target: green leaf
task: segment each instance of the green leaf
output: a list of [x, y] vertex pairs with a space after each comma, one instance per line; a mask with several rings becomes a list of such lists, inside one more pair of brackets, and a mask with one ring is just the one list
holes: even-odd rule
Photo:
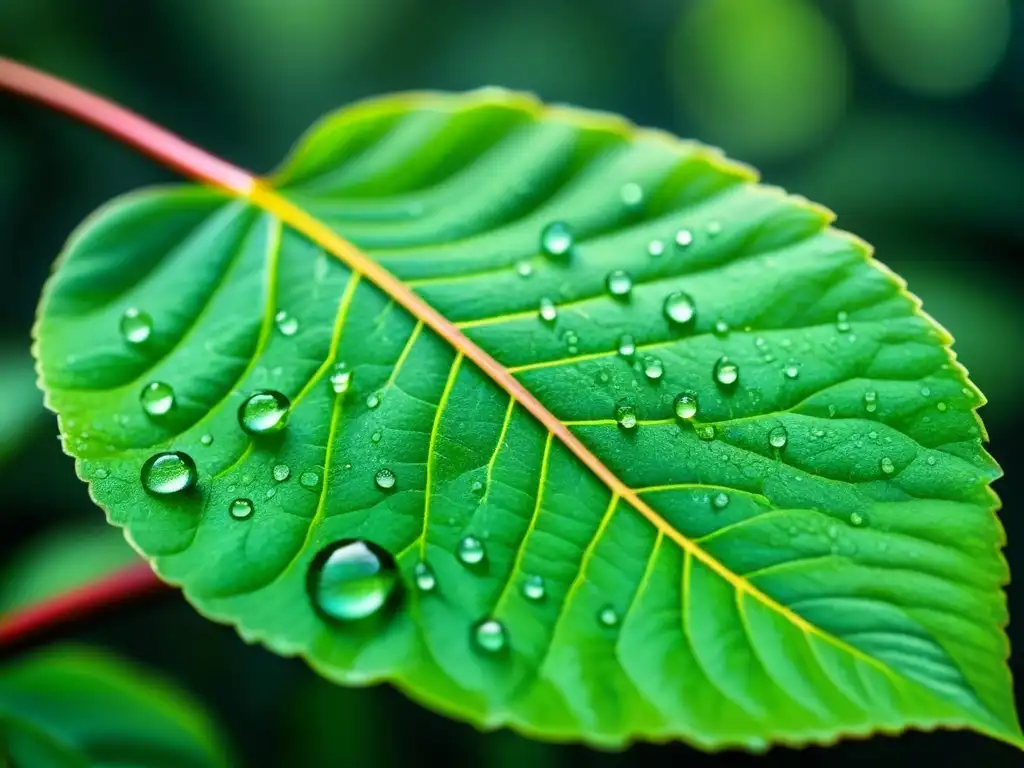
[[[682, 739], [706, 748], [807, 742], [908, 727], [969, 727], [1019, 745], [1007, 659], [1004, 540], [989, 484], [1000, 471], [982, 447], [981, 397], [951, 356], [948, 335], [920, 313], [898, 279], [870, 258], [866, 245], [829, 227], [829, 211], [754, 183], [753, 173], [703, 146], [631, 126], [618, 118], [541, 105], [526, 96], [490, 90], [465, 96], [404, 95], [357, 105], [322, 121], [304, 140], [272, 183], [297, 209], [263, 189], [249, 202], [191, 186], [138, 192], [112, 202], [73, 235], [45, 295], [37, 332], [41, 371], [80, 473], [108, 515], [201, 612], [282, 654], [304, 656], [323, 676], [352, 685], [388, 679], [431, 706], [489, 729], [506, 723], [535, 737], [616, 746], [634, 739]], [[465, 356], [406, 312], [408, 297], [391, 298], [327, 252], [344, 250], [332, 232], [347, 238], [427, 301], [516, 377], [556, 418], [551, 433]], [[144, 461], [168, 449], [193, 457], [199, 481], [191, 490], [157, 497], [139, 482]], [[251, 437], [239, 427], [239, 409], [250, 394], [266, 388], [285, 394], [293, 403], [286, 429]], [[334, 563], [320, 582], [325, 553], [348, 538], [382, 547], [383, 572], [358, 578]], [[562, 257], [542, 253], [542, 231], [555, 221], [569, 222], [576, 244]], [[176, 404], [161, 416], [144, 413], [139, 394], [152, 381], [171, 386]], [[676, 291], [691, 296], [697, 312], [690, 322], [669, 322], [664, 301]], [[135, 344], [118, 331], [128, 310], [147, 313], [153, 330]], [[599, 458], [592, 475], [567, 447], [566, 428]], [[633, 276], [629, 295], [610, 296], [605, 283], [614, 269]], [[697, 397], [696, 416], [677, 419], [673, 403], [680, 393]], [[636, 339], [634, 360], [616, 353], [623, 333]], [[416, 587], [420, 564], [432, 569], [434, 589]], [[396, 558], [400, 579], [392, 593], [387, 552]], [[558, 306], [554, 320], [537, 316], [544, 299]], [[737, 383], [728, 378], [722, 356], [739, 366]], [[352, 548], [365, 567], [377, 550]]]
[[132, 766], [136, 768], [204, 768], [228, 765], [227, 755], [208, 718], [184, 694], [129, 662], [95, 650], [71, 646], [46, 650], [0, 667], [0, 764], [36, 768], [84, 768], [90, 766]]

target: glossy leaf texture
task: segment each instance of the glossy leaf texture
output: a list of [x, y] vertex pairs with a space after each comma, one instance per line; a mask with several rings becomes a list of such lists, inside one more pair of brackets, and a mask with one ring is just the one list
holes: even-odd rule
[[127, 662], [86, 647], [64, 646], [42, 651], [0, 667], [0, 765], [46, 768], [88, 768], [92, 766], [137, 766], [141, 768], [177, 768], [188, 765], [197, 768], [217, 768], [228, 765], [228, 757], [207, 716], [182, 693]]
[[[147, 190], [111, 202], [74, 234], [46, 291], [37, 330], [40, 371], [69, 449], [97, 501], [164, 578], [181, 586], [198, 610], [281, 653], [301, 655], [326, 677], [353, 685], [388, 679], [435, 708], [488, 728], [506, 724], [541, 738], [616, 746], [635, 739], [682, 739], [705, 748], [797, 743], [913, 727], [968, 727], [1019, 743], [1007, 663], [1004, 539], [989, 484], [1000, 472], [982, 446], [981, 397], [949, 351], [950, 339], [859, 240], [831, 228], [830, 211], [756, 183], [754, 172], [707, 147], [632, 126], [617, 117], [537, 104], [531, 97], [490, 90], [463, 96], [423, 94], [373, 100], [342, 111], [315, 125], [271, 183], [281, 194], [385, 266], [501, 363], [655, 512], [647, 518], [612, 493], [500, 387], [387, 295], [267, 210], [195, 186]], [[139, 473], [151, 455], [180, 451], [195, 461], [195, 487], [185, 459], [171, 459], [144, 489]], [[277, 420], [273, 396], [244, 409], [248, 396], [270, 389], [291, 401], [287, 424]], [[330, 548], [350, 540], [370, 543], [349, 545], [338, 568]]]

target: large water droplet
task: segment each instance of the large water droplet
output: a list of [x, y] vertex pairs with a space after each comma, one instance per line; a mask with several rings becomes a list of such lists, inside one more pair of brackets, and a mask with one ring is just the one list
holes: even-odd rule
[[891, 458], [887, 457], [883, 457], [880, 462], [880, 466], [881, 470], [884, 474], [892, 474], [895, 470], [895, 466]]
[[534, 601], [539, 601], [545, 598], [546, 592], [546, 586], [543, 578], [538, 575], [529, 575], [523, 580], [522, 591], [523, 595], [528, 599]]
[[631, 360], [636, 352], [636, 347], [634, 339], [631, 335], [626, 334], [620, 337], [617, 348], [618, 354], [624, 358]]
[[198, 480], [198, 472], [194, 461], [187, 453], [174, 451], [158, 453], [150, 457], [143, 465], [141, 471], [142, 485], [147, 492], [157, 495], [170, 495], [185, 492], [193, 488]]
[[548, 256], [564, 256], [570, 253], [574, 242], [573, 234], [569, 225], [561, 221], [549, 223], [541, 232], [541, 251]]
[[274, 318], [276, 326], [281, 334], [289, 337], [294, 335], [299, 330], [299, 324], [296, 318], [282, 309], [276, 313]]
[[696, 394], [690, 393], [682, 393], [677, 396], [674, 401], [674, 410], [677, 416], [681, 419], [688, 420], [696, 416], [698, 409], [698, 402]]
[[324, 618], [330, 621], [345, 622], [362, 620], [379, 613], [396, 593], [399, 582], [395, 561], [391, 554], [374, 543], [363, 540], [344, 540], [323, 550], [312, 562], [307, 579], [307, 586], [314, 608]]
[[172, 387], [164, 382], [155, 381], [147, 384], [140, 393], [140, 402], [144, 411], [151, 416], [161, 416], [166, 414], [175, 406], [175, 396]]
[[330, 384], [334, 392], [339, 395], [347, 392], [350, 387], [352, 379], [352, 372], [349, 370], [344, 362], [339, 362], [333, 366], [329, 379]]
[[658, 257], [664, 254], [665, 249], [665, 245], [663, 241], [655, 239], [648, 244], [647, 251], [650, 256], [654, 257]]
[[546, 297], [540, 299], [538, 311], [540, 318], [546, 322], [554, 322], [557, 317], [557, 308], [551, 299]]
[[786, 446], [788, 439], [788, 435], [784, 426], [778, 425], [771, 429], [769, 433], [769, 443], [774, 448], [780, 449]]
[[414, 581], [418, 589], [422, 592], [429, 592], [435, 589], [437, 583], [435, 574], [429, 564], [424, 561], [416, 562], [413, 571]]
[[636, 427], [637, 421], [636, 409], [632, 405], [626, 404], [618, 405], [615, 412], [615, 419], [618, 425], [626, 429], [632, 429]]
[[677, 231], [674, 239], [675, 241], [676, 247], [681, 249], [686, 248], [693, 243], [693, 235], [691, 231], [687, 229], [681, 229]]
[[299, 481], [302, 486], [307, 488], [314, 489], [318, 487], [320, 480], [319, 476], [316, 472], [310, 471], [303, 471], [300, 476]]
[[696, 311], [695, 303], [690, 295], [684, 292], [679, 291], [671, 293], [665, 298], [663, 306], [663, 312], [667, 319], [678, 326], [684, 326], [692, 323], [695, 317]]
[[290, 476], [290, 468], [284, 464], [278, 464], [273, 467], [272, 474], [274, 479], [279, 482], [286, 481]]
[[711, 496], [711, 503], [715, 510], [719, 510], [723, 509], [729, 505], [730, 501], [730, 497], [724, 492], [718, 492]]
[[794, 365], [789, 365], [784, 368], [784, 374], [787, 378], [792, 379], [796, 379], [799, 375], [799, 370], [798, 366]]
[[204, 446], [209, 446], [213, 444], [214, 439], [211, 434], [203, 434], [200, 439], [200, 443]]
[[652, 356], [647, 356], [644, 361], [644, 373], [647, 378], [652, 381], [656, 381], [661, 379], [664, 373], [664, 367], [662, 362], [659, 358]]
[[873, 413], [877, 411], [877, 393], [872, 390], [867, 390], [863, 396], [863, 400], [866, 412]]
[[146, 313], [135, 308], [129, 308], [124, 311], [120, 321], [120, 331], [123, 338], [129, 343], [134, 345], [146, 342], [152, 334], [153, 326], [151, 317]]
[[715, 363], [714, 370], [714, 377], [717, 383], [724, 387], [729, 387], [733, 386], [738, 382], [739, 376], [739, 366], [724, 355]]
[[229, 504], [229, 513], [232, 518], [238, 520], [243, 520], [248, 518], [253, 514], [254, 508], [253, 504], [250, 499], [242, 498], [237, 498]]
[[614, 627], [618, 625], [620, 621], [620, 617], [619, 614], [613, 606], [608, 605], [601, 608], [598, 614], [598, 620], [604, 627]]
[[486, 555], [483, 543], [478, 539], [472, 536], [466, 535], [458, 544], [456, 553], [459, 560], [463, 563], [469, 565], [475, 565], [481, 563]]
[[396, 485], [396, 477], [392, 470], [385, 468], [381, 468], [375, 475], [374, 479], [377, 486], [383, 490], [390, 490]]
[[253, 393], [239, 407], [238, 416], [239, 424], [245, 432], [251, 435], [262, 435], [280, 432], [284, 429], [288, 421], [290, 402], [286, 396], [279, 392], [271, 390], [266, 390]]
[[630, 295], [633, 285], [633, 281], [631, 275], [627, 272], [623, 270], [613, 270], [606, 276], [606, 286], [609, 293], [613, 296], [619, 298], [625, 298]]
[[472, 630], [472, 638], [476, 647], [484, 652], [495, 654], [505, 649], [507, 642], [507, 634], [503, 624], [495, 619], [486, 619], [477, 623]]

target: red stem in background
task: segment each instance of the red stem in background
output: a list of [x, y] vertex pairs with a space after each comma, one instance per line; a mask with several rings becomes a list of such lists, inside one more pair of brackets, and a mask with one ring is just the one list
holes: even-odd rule
[[0, 617], [0, 647], [19, 644], [54, 627], [91, 614], [97, 611], [131, 599], [152, 593], [167, 587], [153, 572], [148, 563], [138, 562], [91, 582], [38, 603]]

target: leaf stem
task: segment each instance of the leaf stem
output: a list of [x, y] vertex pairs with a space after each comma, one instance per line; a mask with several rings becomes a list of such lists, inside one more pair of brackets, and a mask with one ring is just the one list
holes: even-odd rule
[[255, 178], [249, 173], [204, 151], [131, 111], [60, 79], [4, 57], [0, 57], [0, 90], [7, 90], [64, 112], [136, 148], [168, 166], [200, 181], [230, 190], [242, 196], [248, 196], [255, 185]]
[[0, 648], [21, 644], [59, 625], [88, 616], [98, 611], [129, 600], [156, 592], [168, 586], [155, 575], [148, 563], [138, 562], [71, 590], [0, 617]]

